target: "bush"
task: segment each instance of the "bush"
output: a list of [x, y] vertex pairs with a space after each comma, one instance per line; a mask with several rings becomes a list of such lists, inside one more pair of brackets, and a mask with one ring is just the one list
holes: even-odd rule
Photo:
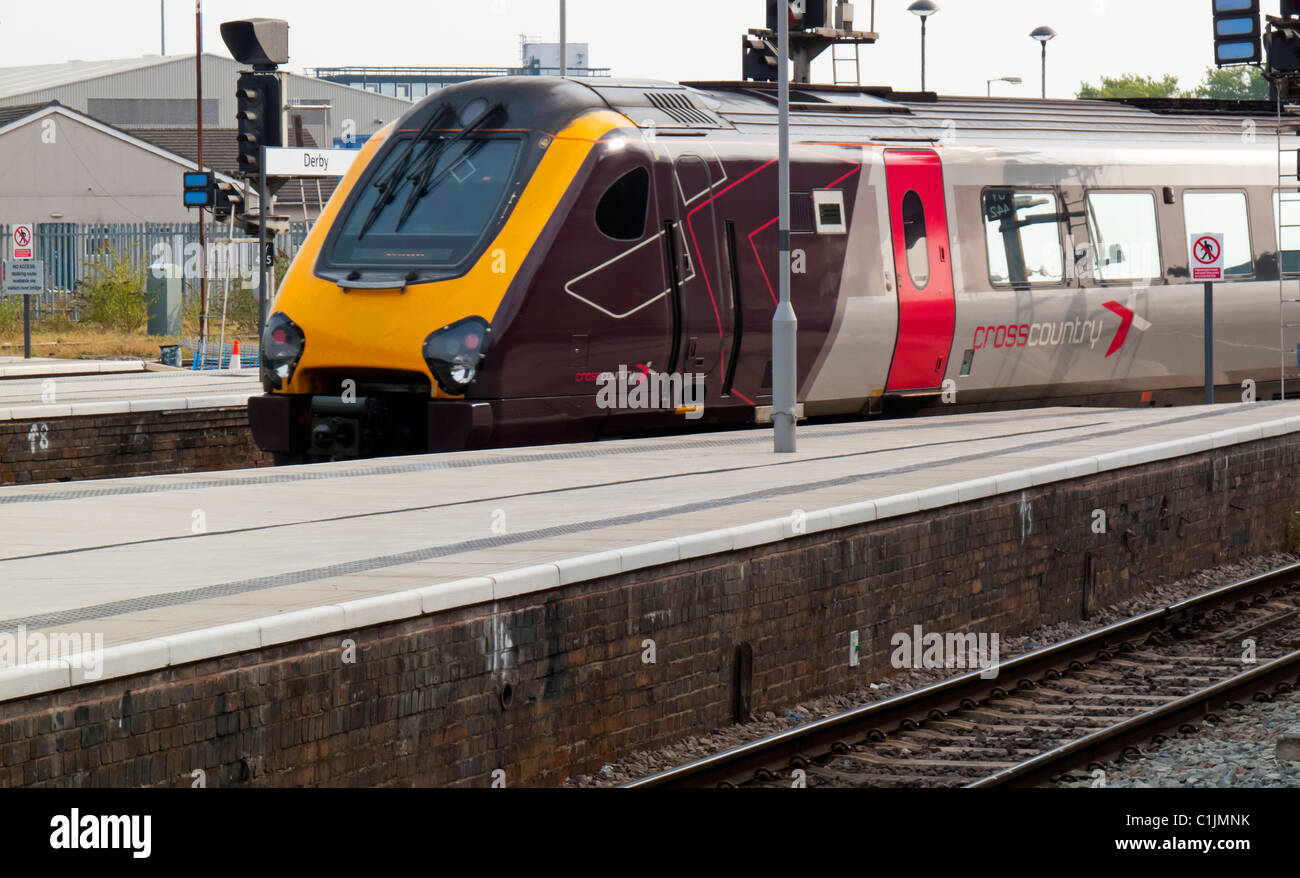
[[139, 331], [145, 323], [147, 316], [146, 283], [146, 270], [121, 258], [114, 248], [108, 247], [95, 259], [90, 262], [88, 274], [80, 286], [81, 312], [83, 321], [126, 333]]
[[21, 332], [23, 321], [23, 296], [0, 296], [0, 334], [9, 334]]

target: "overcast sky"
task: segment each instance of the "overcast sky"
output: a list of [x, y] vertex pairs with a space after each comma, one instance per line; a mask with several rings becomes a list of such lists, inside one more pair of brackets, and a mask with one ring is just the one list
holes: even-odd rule
[[[1210, 3], [1200, 0], [938, 0], [941, 10], [928, 25], [928, 87], [946, 94], [983, 94], [991, 77], [1022, 76], [1023, 85], [994, 84], [995, 94], [1034, 96], [1040, 88], [1040, 48], [1027, 34], [1038, 25], [1050, 25], [1061, 35], [1048, 46], [1048, 94], [1070, 98], [1082, 81], [1131, 72], [1149, 75], [1177, 74], [1185, 87], [1195, 84], [1213, 60]], [[559, 0], [363, 0], [203, 0], [205, 49], [226, 53], [217, 28], [221, 21], [252, 16], [284, 18], [290, 22], [290, 68], [356, 65], [429, 66], [513, 66], [519, 63], [520, 35], [557, 40]], [[590, 43], [591, 65], [612, 67], [614, 75], [672, 80], [735, 79], [740, 75], [739, 34], [764, 24], [764, 0], [567, 0], [569, 40]], [[157, 54], [160, 48], [160, 0], [5, 0], [0, 6], [0, 67]], [[862, 82], [912, 90], [919, 86], [919, 20], [905, 10], [912, 0], [876, 0], [877, 45], [862, 47]], [[194, 51], [194, 0], [165, 0], [167, 54]], [[829, 50], [814, 68], [814, 79], [830, 82]], [[859, 29], [867, 27], [871, 0], [856, 0]], [[1280, 0], [1264, 0], [1265, 12], [1276, 14]]]

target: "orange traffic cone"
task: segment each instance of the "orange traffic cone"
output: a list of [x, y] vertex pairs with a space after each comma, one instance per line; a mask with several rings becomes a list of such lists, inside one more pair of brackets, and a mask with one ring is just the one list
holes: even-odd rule
[[232, 344], [231, 356], [230, 361], [229, 368], [233, 370], [238, 370], [242, 369], [242, 360], [239, 340], [235, 339]]

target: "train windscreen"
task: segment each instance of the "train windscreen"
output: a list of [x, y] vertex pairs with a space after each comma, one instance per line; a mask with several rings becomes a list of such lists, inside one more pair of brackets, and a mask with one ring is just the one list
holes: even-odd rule
[[411, 138], [401, 138], [388, 149], [385, 159], [367, 179], [359, 196], [353, 200], [327, 259], [330, 265], [386, 268], [447, 267], [459, 265], [477, 250], [482, 238], [500, 208], [513, 175], [523, 141], [515, 137], [484, 137], [426, 139], [411, 149]]

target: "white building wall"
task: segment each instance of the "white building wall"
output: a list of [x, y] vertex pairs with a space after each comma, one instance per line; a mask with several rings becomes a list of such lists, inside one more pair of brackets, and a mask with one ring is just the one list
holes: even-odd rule
[[0, 137], [0, 225], [21, 222], [109, 223], [194, 222], [198, 215], [181, 204], [183, 166], [76, 120], [55, 114], [17, 126]]

